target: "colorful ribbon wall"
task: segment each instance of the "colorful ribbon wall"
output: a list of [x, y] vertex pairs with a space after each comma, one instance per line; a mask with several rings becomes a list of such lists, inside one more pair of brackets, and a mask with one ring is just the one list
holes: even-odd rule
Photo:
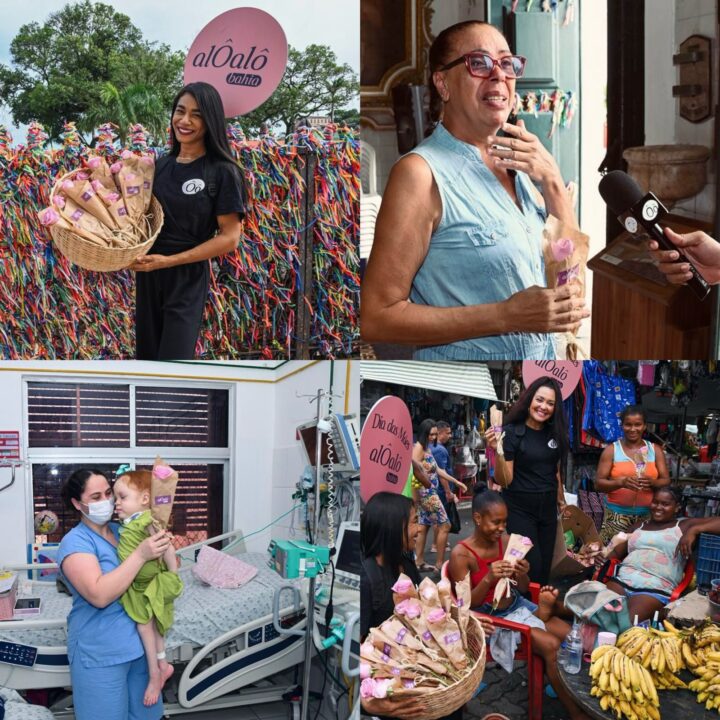
[[[229, 142], [245, 175], [250, 205], [238, 251], [213, 260], [211, 288], [196, 353], [201, 359], [299, 357], [299, 345], [312, 357], [336, 357], [352, 354], [358, 335], [359, 142], [356, 131], [329, 125], [324, 131], [303, 129], [282, 143], [269, 134], [249, 142], [237, 126], [228, 126]], [[11, 148], [8, 133], [0, 126], [0, 318], [0, 358], [36, 358], [59, 359], [130, 358], [134, 356], [134, 276], [131, 272], [93, 273], [69, 264], [56, 250], [47, 231], [38, 222], [37, 211], [46, 205], [55, 177], [79, 166], [87, 151], [71, 123], [67, 125], [61, 150], [44, 150], [47, 136], [40, 125], [31, 125], [26, 146]], [[114, 161], [122, 150], [111, 125], [101, 127], [94, 150]], [[144, 130], [136, 125], [129, 136], [128, 148], [148, 150]], [[312, 244], [305, 257], [312, 258], [312, 275], [301, 264], [305, 242]], [[307, 183], [311, 180], [311, 203], [306, 203]], [[307, 337], [297, 337], [300, 326], [307, 326]], [[307, 288], [302, 283], [303, 274], [312, 279]], [[298, 321], [302, 313], [307, 315], [305, 324]]]

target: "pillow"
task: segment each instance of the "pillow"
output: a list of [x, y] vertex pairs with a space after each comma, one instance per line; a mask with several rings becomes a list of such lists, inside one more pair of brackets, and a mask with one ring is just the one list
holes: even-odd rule
[[219, 551], [209, 546], [203, 546], [198, 554], [196, 562], [192, 569], [196, 577], [203, 582], [216, 588], [237, 588], [252, 580], [258, 571], [256, 567], [251, 566], [228, 554]]

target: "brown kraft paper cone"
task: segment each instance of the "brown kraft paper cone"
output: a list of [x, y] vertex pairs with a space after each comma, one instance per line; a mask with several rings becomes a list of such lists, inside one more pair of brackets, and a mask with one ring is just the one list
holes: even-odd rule
[[151, 486], [151, 514], [155, 525], [162, 529], [166, 529], [171, 515], [178, 478], [177, 472], [170, 467], [158, 456], [155, 461], [152, 473]]

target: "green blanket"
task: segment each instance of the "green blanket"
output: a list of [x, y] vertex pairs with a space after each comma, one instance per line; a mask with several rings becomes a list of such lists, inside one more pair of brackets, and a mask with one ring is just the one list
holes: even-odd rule
[[[127, 613], [136, 623], [147, 624], [153, 617], [159, 631], [163, 636], [173, 623], [173, 601], [181, 594], [183, 587], [182, 582], [176, 573], [168, 571], [163, 559], [159, 559], [146, 562], [127, 591], [121, 596], [120, 602]], [[128, 523], [121, 526], [118, 548], [118, 557], [122, 563], [140, 543], [148, 537], [147, 526], [153, 522], [149, 509]]]

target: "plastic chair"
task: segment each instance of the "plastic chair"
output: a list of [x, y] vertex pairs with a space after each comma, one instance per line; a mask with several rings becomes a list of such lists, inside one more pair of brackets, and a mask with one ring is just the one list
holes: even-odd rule
[[[477, 612], [471, 611], [476, 617], [490, 620], [498, 628], [512, 630], [520, 633], [521, 640], [515, 655], [515, 660], [524, 660], [527, 664], [528, 686], [528, 720], [541, 720], [542, 716], [544, 663], [541, 658], [533, 654], [532, 649], [531, 630], [530, 626]], [[529, 583], [529, 589], [532, 602], [538, 603], [539, 599], [540, 585], [536, 583]], [[441, 570], [441, 576], [448, 579], [448, 567], [449, 561], [444, 561]], [[492, 656], [488, 644], [486, 648], [486, 661], [492, 661]]]
[[[683, 576], [678, 584], [671, 594], [669, 602], [676, 600], [687, 590], [693, 578], [695, 571], [695, 567], [692, 558], [688, 558]], [[620, 564], [618, 559], [613, 557], [608, 560], [597, 572], [594, 579], [605, 583], [609, 580], [614, 578], [617, 570], [617, 566]]]

